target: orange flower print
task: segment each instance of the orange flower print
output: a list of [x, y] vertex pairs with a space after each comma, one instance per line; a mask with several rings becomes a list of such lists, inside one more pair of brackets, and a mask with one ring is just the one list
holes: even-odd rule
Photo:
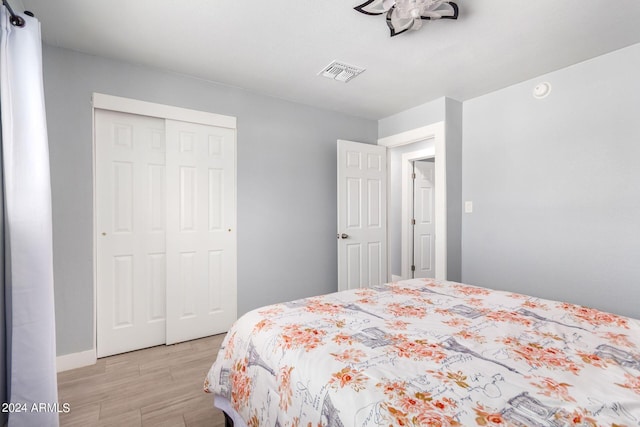
[[396, 330], [405, 330], [409, 324], [409, 323], [404, 321], [398, 320], [386, 320], [385, 322], [387, 326], [391, 329]]
[[402, 334], [394, 336], [394, 344], [393, 348], [398, 356], [416, 360], [427, 359], [439, 362], [447, 357], [446, 355], [442, 350], [440, 346], [436, 344], [431, 344], [424, 340], [413, 340]]
[[441, 399], [434, 401], [431, 395], [426, 392], [410, 392], [407, 389], [407, 383], [387, 380], [385, 380], [375, 386], [382, 389], [387, 399], [380, 407], [382, 414], [388, 421], [390, 425], [397, 426], [408, 426], [412, 427], [427, 426], [461, 426], [454, 418], [456, 403], [451, 399], [444, 397]]
[[361, 373], [361, 371], [352, 368], [348, 366], [339, 371], [333, 374], [331, 379], [329, 383], [333, 389], [342, 388], [349, 386], [356, 392], [363, 390], [365, 388], [365, 384], [367, 377]]
[[484, 343], [486, 342], [486, 338], [477, 332], [474, 332], [466, 330], [463, 330], [453, 335], [455, 335], [467, 340], [472, 340], [478, 343]]
[[586, 427], [598, 427], [600, 426], [596, 420], [590, 415], [592, 415], [587, 409], [581, 408], [576, 408], [573, 412], [569, 412], [563, 409], [554, 414], [554, 417], [562, 423], [562, 425], [568, 425]]
[[472, 306], [479, 307], [483, 306], [483, 300], [479, 298], [469, 298], [465, 300], [466, 303]]
[[617, 346], [636, 347], [634, 343], [630, 341], [628, 335], [619, 333], [608, 332], [604, 334], [605, 338], [609, 340], [612, 344]]
[[507, 425], [501, 414], [497, 411], [490, 411], [486, 410], [482, 404], [477, 404], [474, 410], [477, 416], [475, 420], [477, 425], [484, 426], [500, 426]]
[[390, 397], [398, 395], [404, 395], [407, 386], [406, 382], [402, 381], [403, 382], [386, 380], [385, 381], [377, 384], [376, 385], [377, 388], [381, 388], [384, 394]]
[[347, 322], [343, 319], [337, 318], [324, 318], [323, 320], [339, 329], [341, 329], [345, 327]]
[[259, 310], [258, 312], [261, 316], [266, 317], [270, 317], [278, 315], [283, 313], [284, 309], [281, 305], [275, 305], [268, 308]]
[[341, 362], [348, 363], [352, 362], [353, 363], [359, 363], [366, 355], [362, 350], [350, 348], [339, 354], [334, 353], [330, 353], [335, 359]]
[[258, 427], [260, 426], [260, 422], [258, 418], [257, 413], [254, 412], [254, 413], [249, 420], [247, 424], [250, 427]]
[[558, 306], [565, 310], [575, 318], [585, 321], [594, 326], [607, 325], [623, 327], [629, 330], [628, 322], [626, 318], [609, 313], [604, 312], [591, 308], [567, 303], [563, 303]]
[[414, 417], [412, 424], [416, 426], [441, 427], [456, 427], [461, 425], [450, 416], [444, 414], [439, 411], [435, 410], [425, 411], [418, 414]]
[[251, 393], [252, 386], [251, 385], [251, 379], [248, 375], [247, 371], [248, 361], [246, 357], [234, 365], [230, 375], [231, 386], [231, 399], [235, 407], [239, 408], [247, 405], [249, 397]]
[[462, 327], [467, 327], [470, 325], [470, 321], [466, 319], [458, 318], [452, 318], [452, 319], [445, 321], [441, 322], [443, 323], [453, 327], [459, 328]]
[[419, 296], [422, 294], [419, 290], [413, 288], [409, 288], [392, 284], [390, 287], [392, 293], [398, 295]]
[[255, 325], [253, 329], [254, 333], [269, 329], [273, 326], [274, 322], [268, 319], [263, 319], [258, 322]]
[[452, 287], [458, 292], [463, 294], [467, 296], [474, 295], [489, 295], [490, 291], [486, 289], [460, 284], [453, 284]]
[[226, 360], [228, 360], [232, 358], [235, 346], [235, 340], [236, 332], [233, 332], [228, 338], [226, 341], [226, 345], [225, 349], [224, 358]]
[[353, 340], [351, 336], [344, 334], [336, 334], [332, 339], [336, 344], [340, 345], [345, 344], [349, 345], [353, 344]]
[[620, 384], [616, 383], [616, 385], [629, 389], [640, 395], [640, 376], [636, 377], [630, 374], [626, 373], [625, 374], [626, 381], [624, 384]]
[[281, 410], [287, 411], [292, 402], [292, 393], [293, 393], [290, 380], [291, 372], [294, 368], [285, 366], [280, 369], [277, 384], [278, 382], [278, 393], [280, 397], [279, 406]]
[[531, 326], [533, 321], [529, 318], [514, 311], [508, 311], [500, 310], [498, 311], [494, 311], [487, 314], [486, 317], [488, 319], [500, 322], [508, 322], [512, 323], [521, 324], [525, 326]]
[[371, 289], [367, 288], [362, 288], [355, 291], [355, 295], [362, 297], [369, 297], [375, 295], [377, 292]]
[[576, 375], [580, 372], [580, 367], [571, 360], [567, 358], [562, 350], [554, 347], [545, 347], [537, 343], [521, 343], [517, 338], [507, 337], [501, 341], [509, 347], [509, 351], [514, 354], [514, 359], [524, 359], [531, 367], [545, 367], [548, 369], [561, 369], [569, 371]]
[[283, 327], [280, 344], [286, 349], [291, 349], [304, 348], [306, 352], [315, 348], [322, 343], [322, 339], [326, 335], [326, 331], [308, 327], [304, 328], [301, 324], [290, 324]]
[[467, 382], [467, 376], [463, 375], [462, 371], [454, 372], [446, 372], [446, 373], [439, 371], [427, 370], [426, 372], [446, 384], [454, 383], [458, 386], [462, 388], [469, 388], [470, 386]]
[[540, 389], [540, 393], [546, 396], [561, 399], [567, 402], [575, 402], [575, 399], [569, 395], [568, 391], [568, 387], [571, 387], [571, 385], [567, 383], [559, 383], [552, 378], [542, 377], [539, 382], [530, 382], [530, 384]]
[[548, 310], [548, 306], [545, 304], [536, 299], [528, 299], [521, 305], [524, 307], [533, 309], [537, 309]]
[[606, 368], [608, 364], [606, 360], [601, 358], [595, 354], [577, 351], [577, 355], [581, 358], [583, 362], [601, 368]]
[[398, 317], [409, 317], [424, 318], [426, 314], [426, 311], [424, 307], [419, 307], [411, 305], [407, 305], [399, 303], [391, 303], [386, 307], [388, 312]]
[[342, 305], [326, 302], [321, 301], [313, 298], [308, 300], [306, 305], [305, 310], [312, 313], [325, 314], [329, 314], [333, 315], [342, 313], [345, 309]]

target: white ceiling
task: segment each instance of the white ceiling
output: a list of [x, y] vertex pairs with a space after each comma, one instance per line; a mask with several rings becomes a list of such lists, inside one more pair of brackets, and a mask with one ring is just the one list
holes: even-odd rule
[[[48, 44], [97, 55], [147, 65], [247, 89], [276, 97], [371, 119], [378, 119], [444, 96], [463, 101], [608, 52], [640, 42], [640, 0], [458, 0], [460, 19], [425, 22], [422, 29], [390, 38], [383, 16], [367, 16], [352, 9], [363, 1], [329, 0], [187, 0], [23, 0], [23, 5], [41, 20], [44, 41]], [[319, 77], [317, 73], [334, 59], [368, 69], [363, 74], [346, 84]]]

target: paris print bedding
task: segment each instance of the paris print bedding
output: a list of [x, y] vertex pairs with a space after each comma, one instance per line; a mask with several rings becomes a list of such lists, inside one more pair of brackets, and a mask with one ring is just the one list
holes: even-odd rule
[[369, 288], [347, 291], [260, 308], [241, 317], [230, 330], [205, 381], [205, 391], [225, 397], [249, 426], [329, 426], [333, 427], [412, 426], [640, 426], [640, 321], [579, 306], [450, 282], [416, 279]]

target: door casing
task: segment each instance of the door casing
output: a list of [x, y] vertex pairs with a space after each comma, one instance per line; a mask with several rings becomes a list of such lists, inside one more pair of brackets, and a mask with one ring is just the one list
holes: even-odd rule
[[[412, 161], [431, 157], [435, 157], [435, 209], [436, 237], [435, 250], [436, 254], [435, 267], [435, 279], [440, 280], [447, 280], [447, 206], [446, 183], [446, 154], [445, 121], [436, 123], [379, 139], [377, 144], [390, 148], [402, 146], [429, 139], [434, 140], [433, 149], [426, 149], [402, 155], [402, 215], [401, 219], [402, 223], [401, 270], [401, 278], [406, 279], [411, 277], [411, 247], [412, 243], [410, 222], [411, 218], [411, 203], [410, 178]], [[391, 266], [390, 251], [387, 251], [388, 257], [388, 266]], [[389, 281], [392, 280], [390, 267], [389, 270]]]

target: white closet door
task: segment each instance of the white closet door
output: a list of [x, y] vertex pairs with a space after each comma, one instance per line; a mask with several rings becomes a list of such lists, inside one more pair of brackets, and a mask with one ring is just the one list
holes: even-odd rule
[[227, 331], [236, 318], [236, 235], [235, 212], [236, 201], [235, 188], [235, 130], [168, 120], [166, 124], [167, 148], [167, 210], [167, 344], [197, 338]]
[[165, 216], [165, 137], [164, 120], [155, 118], [95, 109], [96, 189], [97, 273], [97, 356], [101, 357], [165, 343], [165, 291], [166, 287]]

